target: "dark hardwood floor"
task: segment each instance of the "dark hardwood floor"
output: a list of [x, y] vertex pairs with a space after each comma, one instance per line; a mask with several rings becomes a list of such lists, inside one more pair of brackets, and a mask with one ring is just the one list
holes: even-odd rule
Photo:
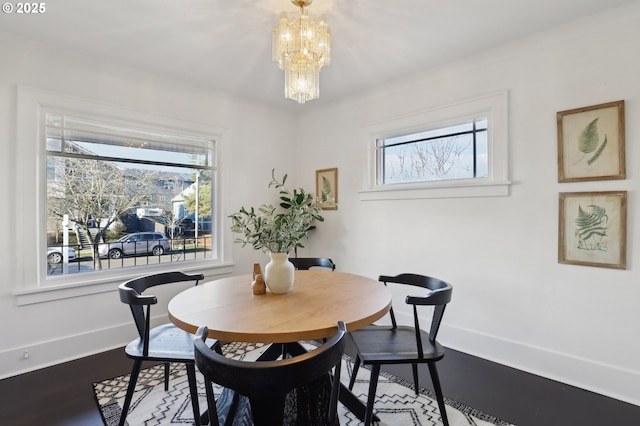
[[[520, 426], [640, 426], [640, 407], [536, 376], [455, 351], [449, 350], [438, 366], [445, 396]], [[132, 362], [125, 357], [121, 348], [0, 381], [0, 425], [15, 426], [27, 425], [66, 426], [99, 426], [103, 425], [93, 394], [92, 383], [101, 380], [128, 373]], [[427, 368], [422, 368], [421, 386], [431, 387]], [[410, 378], [410, 370], [401, 367], [390, 369], [392, 373]]]

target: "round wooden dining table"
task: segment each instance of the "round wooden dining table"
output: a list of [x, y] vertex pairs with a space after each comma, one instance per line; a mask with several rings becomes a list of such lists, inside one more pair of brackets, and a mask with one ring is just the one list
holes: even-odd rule
[[206, 282], [190, 288], [173, 297], [168, 306], [170, 320], [180, 328], [193, 333], [201, 326], [207, 326], [210, 338], [226, 341], [265, 343], [282, 343], [327, 338], [336, 333], [338, 321], [344, 321], [349, 332], [367, 326], [384, 316], [391, 306], [391, 294], [381, 282], [355, 274], [314, 269], [295, 271], [294, 288], [286, 294], [271, 294], [254, 295], [251, 289], [252, 275], [233, 276]]
[[[285, 294], [271, 294], [254, 295], [251, 288], [252, 275], [239, 275], [206, 282], [190, 288], [172, 298], [168, 306], [169, 316], [174, 325], [194, 334], [200, 326], [207, 326], [209, 338], [232, 342], [271, 343], [269, 347], [258, 359], [273, 360], [285, 350], [291, 357], [305, 352], [299, 341], [328, 338], [336, 333], [338, 320], [345, 322], [348, 332], [367, 326], [384, 316], [391, 308], [391, 294], [382, 282], [354, 274], [317, 269], [295, 271], [293, 290]], [[346, 408], [362, 421], [365, 416], [365, 405], [342, 383], [339, 398]]]

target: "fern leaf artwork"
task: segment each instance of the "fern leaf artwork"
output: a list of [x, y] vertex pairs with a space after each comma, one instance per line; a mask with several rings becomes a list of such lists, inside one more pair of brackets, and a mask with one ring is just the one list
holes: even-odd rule
[[579, 151], [585, 154], [591, 153], [596, 150], [598, 143], [598, 133], [597, 124], [599, 117], [589, 123], [583, 130], [580, 135], [578, 143], [578, 147]]
[[332, 191], [331, 184], [328, 178], [324, 176], [322, 176], [322, 193], [321, 198], [322, 202], [332, 201], [330, 200], [332, 193]]
[[586, 206], [587, 210], [583, 209], [579, 204], [577, 216], [575, 220], [576, 228], [575, 235], [578, 240], [577, 249], [590, 250], [607, 251], [607, 234], [608, 216], [605, 208], [595, 205], [590, 205]]
[[598, 159], [604, 150], [607, 145], [607, 136], [605, 135], [604, 141], [589, 160], [587, 160], [587, 164], [590, 165]]
[[600, 117], [597, 117], [588, 124], [582, 131], [578, 139], [578, 150], [584, 154], [575, 164], [576, 164], [583, 160], [587, 154], [594, 153], [587, 161], [587, 165], [589, 166], [593, 163], [600, 157], [607, 145], [607, 138], [606, 134], [602, 144], [598, 146], [599, 139], [598, 136], [598, 128], [597, 124]]

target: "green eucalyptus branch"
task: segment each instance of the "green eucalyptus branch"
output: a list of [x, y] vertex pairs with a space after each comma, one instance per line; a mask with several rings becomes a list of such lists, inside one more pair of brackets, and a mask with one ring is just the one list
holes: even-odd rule
[[276, 179], [274, 170], [272, 170], [272, 179], [268, 186], [279, 190], [279, 209], [269, 204], [263, 205], [256, 209], [252, 207], [248, 210], [243, 207], [237, 212], [229, 216], [232, 220], [231, 231], [243, 235], [234, 241], [244, 246], [248, 244], [257, 250], [276, 253], [287, 253], [297, 247], [304, 247], [301, 241], [308, 237], [308, 231], [315, 228], [314, 222], [321, 222], [325, 220], [321, 214], [322, 209], [317, 197], [301, 188], [289, 190], [284, 186], [288, 175], [286, 173], [281, 180]]

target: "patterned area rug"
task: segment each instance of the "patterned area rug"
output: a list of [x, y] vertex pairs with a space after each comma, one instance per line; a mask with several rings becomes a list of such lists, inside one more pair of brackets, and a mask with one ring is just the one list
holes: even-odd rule
[[[169, 391], [165, 392], [163, 382], [163, 367], [159, 365], [141, 370], [136, 389], [126, 423], [131, 426], [144, 425], [193, 425], [193, 416], [185, 368], [179, 364], [172, 364], [170, 372]], [[381, 371], [374, 412], [381, 420], [380, 426], [405, 426], [409, 425], [424, 426], [442, 426], [441, 419], [435, 398], [431, 391], [421, 388], [417, 398], [413, 389], [413, 384], [390, 374]], [[129, 376], [127, 375], [94, 383], [94, 391], [106, 426], [114, 426], [118, 424], [125, 395]], [[451, 400], [445, 399], [450, 426], [514, 426], [507, 422]], [[224, 346], [225, 355], [240, 359], [250, 360], [258, 357], [266, 347], [259, 345], [232, 343]], [[368, 388], [369, 370], [360, 367], [353, 391], [361, 401], [366, 401]], [[341, 425], [359, 425], [363, 424], [339, 403], [339, 416]], [[353, 361], [352, 357], [344, 356], [341, 381], [347, 384], [352, 371]], [[198, 377], [200, 409], [206, 409], [206, 399], [202, 377]], [[245, 419], [233, 423], [239, 425], [251, 424]], [[218, 398], [221, 389], [217, 387], [213, 390]]]

